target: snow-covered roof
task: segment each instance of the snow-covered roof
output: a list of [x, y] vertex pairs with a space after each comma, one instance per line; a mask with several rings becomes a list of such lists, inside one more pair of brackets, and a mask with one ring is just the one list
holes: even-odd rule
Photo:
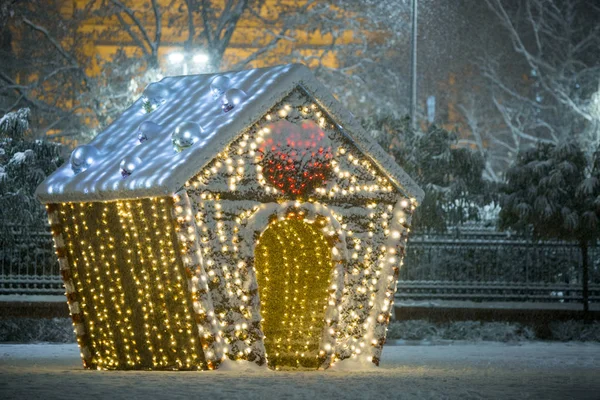
[[[197, 173], [244, 130], [258, 120], [272, 107], [299, 86], [312, 96], [317, 104], [335, 121], [354, 144], [377, 165], [403, 193], [420, 201], [423, 196], [422, 190], [362, 128], [358, 122], [350, 115], [316, 79], [308, 68], [299, 63], [280, 66], [226, 73], [167, 77], [160, 81], [168, 90], [164, 103], [150, 113], [144, 112], [143, 99], [139, 99], [91, 142], [100, 152], [95, 161], [87, 170], [75, 174], [68, 161], [45, 180], [36, 190], [36, 195], [44, 203], [117, 200], [171, 195], [181, 189], [187, 180]], [[214, 98], [211, 88], [211, 81], [218, 75], [229, 78], [231, 87], [244, 90], [247, 99], [226, 114], [222, 109], [220, 100]], [[180, 153], [174, 152], [171, 134], [178, 125], [187, 121], [197, 122], [203, 129], [202, 139]], [[138, 128], [143, 121], [152, 121], [162, 127], [159, 135], [141, 144], [138, 140]], [[127, 155], [138, 157], [142, 160], [130, 177], [122, 178], [120, 164]]]

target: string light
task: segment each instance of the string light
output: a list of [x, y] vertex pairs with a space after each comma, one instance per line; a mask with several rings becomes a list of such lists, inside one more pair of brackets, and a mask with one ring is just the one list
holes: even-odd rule
[[110, 369], [204, 369], [204, 356], [197, 339], [199, 334], [190, 311], [192, 306], [183, 267], [174, 247], [177, 242], [170, 211], [174, 206], [166, 199], [151, 198], [142, 200], [95, 203], [66, 203], [58, 205], [60, 225], [63, 229], [67, 255], [73, 272], [72, 277], [80, 303], [82, 317], [87, 333], [79, 340], [79, 344], [88, 348], [92, 356], [84, 362], [87, 368]]
[[318, 228], [294, 218], [296, 214], [290, 214], [286, 220], [273, 222], [262, 234], [255, 250], [255, 267], [261, 302], [262, 325], [265, 336], [265, 345], [270, 366], [275, 369], [282, 365], [316, 369], [323, 364], [325, 352], [318, 352], [328, 299], [329, 277], [332, 266], [331, 252], [325, 237]]

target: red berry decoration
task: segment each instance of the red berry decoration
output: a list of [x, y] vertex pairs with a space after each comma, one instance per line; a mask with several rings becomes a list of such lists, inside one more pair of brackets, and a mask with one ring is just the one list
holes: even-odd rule
[[293, 124], [286, 120], [282, 120], [268, 126], [270, 133], [258, 150], [262, 155], [261, 163], [265, 179], [273, 186], [285, 193], [291, 195], [303, 195], [322, 185], [329, 178], [331, 169], [331, 161], [333, 157], [331, 144], [326, 134], [315, 122], [308, 120], [303, 121], [300, 125]]

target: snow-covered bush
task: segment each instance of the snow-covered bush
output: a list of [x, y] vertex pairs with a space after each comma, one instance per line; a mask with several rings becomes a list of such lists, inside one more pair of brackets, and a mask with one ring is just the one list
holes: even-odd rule
[[555, 340], [562, 341], [595, 341], [600, 342], [600, 322], [597, 321], [593, 323], [589, 324], [579, 321], [569, 320], [571, 321], [566, 321], [554, 322], [550, 324], [551, 337]]
[[63, 162], [60, 157], [60, 146], [54, 143], [29, 137], [29, 109], [21, 109], [17, 111], [9, 113], [0, 118], [0, 209], [2, 209], [2, 227], [7, 228], [15, 226], [29, 225], [43, 227], [46, 222], [45, 211], [42, 205], [35, 199], [34, 194], [36, 187]]
[[[462, 340], [474, 342], [479, 341], [487, 341], [512, 342], [535, 339], [535, 335], [532, 329], [517, 323], [503, 322], [459, 321], [447, 323], [437, 324], [428, 321], [420, 320], [410, 320], [391, 323], [388, 330], [388, 339], [419, 340]], [[587, 340], [596, 340], [591, 338]], [[596, 330], [600, 333], [600, 329]]]
[[439, 328], [435, 324], [428, 321], [420, 320], [408, 320], [410, 321], [394, 322], [389, 324], [387, 336], [390, 339], [417, 340], [431, 340], [439, 337]]
[[425, 192], [425, 198], [416, 210], [412, 222], [412, 227], [417, 231], [445, 231], [447, 226], [461, 224], [469, 220], [477, 220], [480, 213], [480, 207], [490, 202], [491, 198], [490, 184], [482, 179], [485, 163], [480, 154], [468, 148], [457, 146], [458, 140], [457, 134], [435, 125], [431, 125], [424, 131], [411, 129], [408, 117], [401, 119], [390, 117], [377, 117], [363, 120], [364, 128], [372, 134], [383, 148], [388, 151]]
[[483, 322], [479, 328], [479, 334], [480, 340], [487, 341], [512, 342], [523, 340], [535, 339], [535, 334], [531, 328], [519, 324], [507, 322]]
[[441, 333], [441, 338], [451, 340], [464, 340], [473, 341], [482, 340], [481, 335], [481, 327], [482, 323], [478, 321], [461, 321], [459, 322], [454, 322], [444, 327]]
[[54, 271], [44, 267], [56, 264], [54, 252], [43, 235], [31, 235], [30, 233], [46, 232], [47, 218], [44, 207], [36, 200], [34, 194], [36, 186], [61, 164], [59, 145], [30, 137], [29, 124], [29, 108], [6, 114], [0, 120], [0, 263], [4, 273], [31, 273], [31, 267], [35, 265], [44, 271]]

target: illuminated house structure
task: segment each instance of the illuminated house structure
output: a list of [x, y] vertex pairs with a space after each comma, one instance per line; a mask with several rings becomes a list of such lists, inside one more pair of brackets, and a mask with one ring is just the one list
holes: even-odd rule
[[47, 207], [70, 309], [85, 368], [106, 369], [212, 369], [236, 359], [276, 368], [324, 368], [341, 363], [361, 365], [379, 362], [412, 213], [424, 194], [419, 187], [362, 129], [313, 76], [308, 68], [296, 64], [212, 75], [169, 77], [148, 86], [143, 96], [91, 142], [74, 150], [70, 160], [38, 187], [37, 196]]

